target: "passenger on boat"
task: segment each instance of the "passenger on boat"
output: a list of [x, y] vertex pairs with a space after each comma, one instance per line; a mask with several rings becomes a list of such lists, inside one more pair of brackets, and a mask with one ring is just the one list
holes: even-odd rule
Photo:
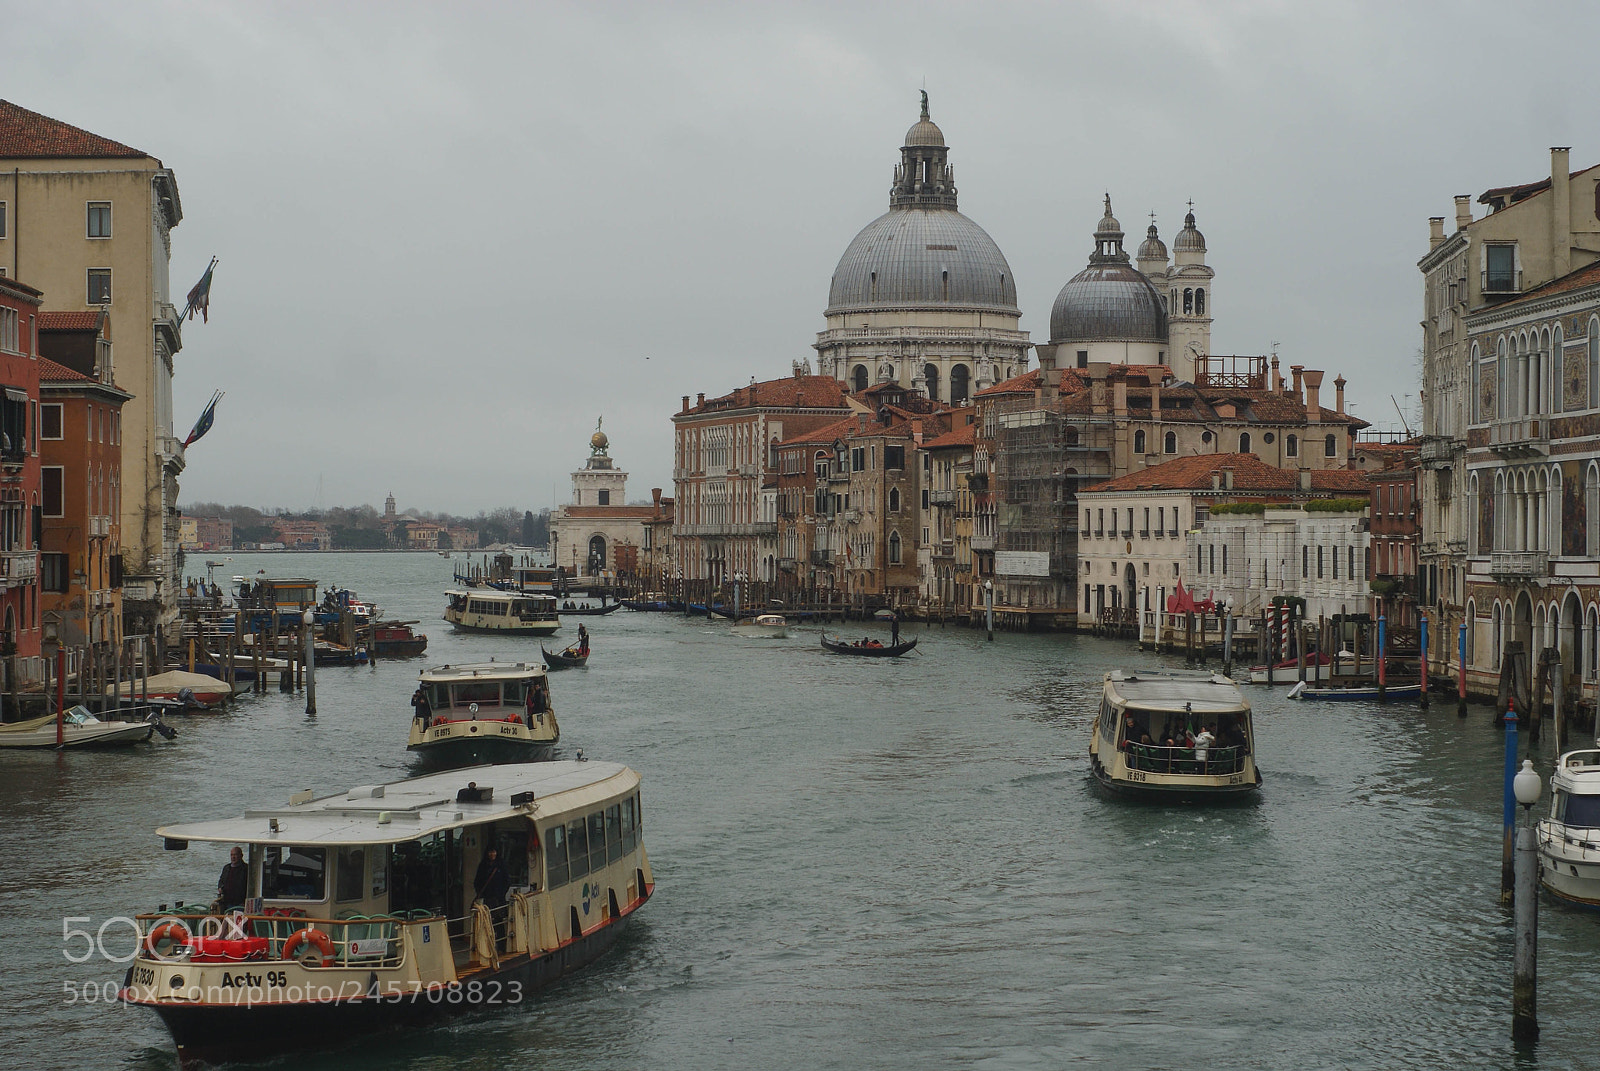
[[431, 722], [431, 706], [423, 686], [419, 685], [411, 698], [411, 703], [414, 708], [414, 718], [421, 721], [424, 730], [429, 729]]
[[532, 729], [536, 719], [542, 724], [543, 720], [542, 714], [548, 709], [548, 699], [543, 681], [536, 679], [527, 693], [526, 722], [528, 728]]
[[1200, 733], [1195, 736], [1192, 742], [1196, 760], [1203, 763], [1207, 760], [1209, 747], [1214, 743], [1216, 739], [1209, 726], [1203, 727]]
[[230, 861], [222, 868], [217, 889], [217, 900], [222, 910], [226, 911], [243, 905], [247, 895], [249, 868], [243, 861], [243, 852], [241, 847], [235, 845], [230, 852]]

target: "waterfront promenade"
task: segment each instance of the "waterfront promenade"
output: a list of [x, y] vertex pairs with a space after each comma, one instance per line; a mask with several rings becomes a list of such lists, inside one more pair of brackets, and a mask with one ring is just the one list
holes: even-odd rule
[[[1301, 706], [1253, 688], [1264, 788], [1259, 806], [1224, 810], [1166, 809], [1104, 800], [1090, 787], [1085, 750], [1104, 668], [1164, 664], [1127, 643], [1079, 636], [907, 627], [924, 640], [914, 656], [893, 662], [831, 658], [808, 628], [783, 641], [734, 642], [712, 621], [624, 611], [587, 623], [595, 639], [590, 669], [552, 676], [564, 754], [627, 762], [645, 777], [645, 837], [660, 887], [614, 954], [527, 1007], [295, 1062], [300, 1069], [592, 1068], [859, 1068], [1234, 1067], [1250, 1069], [1523, 1067], [1510, 1045], [1510, 923], [1498, 904], [1501, 738], [1483, 707], [1461, 722], [1452, 707]], [[410, 685], [424, 663], [538, 657], [537, 641], [453, 636], [439, 619], [452, 563], [423, 555], [233, 556], [233, 573], [315, 564], [322, 582], [348, 585], [395, 616], [421, 619], [432, 640], [426, 660], [318, 670], [318, 717], [307, 719], [301, 696], [248, 695], [223, 717], [182, 719], [178, 741], [122, 753], [0, 756], [0, 802], [13, 835], [0, 874], [9, 919], [0, 949], [10, 969], [8, 1059], [23, 1067], [174, 1068], [171, 1043], [153, 1015], [83, 1000], [87, 985], [119, 982], [123, 965], [63, 958], [62, 917], [93, 933], [109, 918], [211, 892], [224, 856], [202, 849], [165, 853], [151, 831], [162, 821], [229, 815], [308, 787], [322, 792], [405, 776]], [[1547, 905], [1540, 925], [1540, 1069], [1592, 1067], [1591, 994], [1600, 989], [1600, 919]], [[108, 926], [109, 951], [126, 952], [127, 932]]]

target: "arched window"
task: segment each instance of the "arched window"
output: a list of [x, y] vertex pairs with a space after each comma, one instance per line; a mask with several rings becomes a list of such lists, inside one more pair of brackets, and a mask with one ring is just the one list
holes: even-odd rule
[[1565, 383], [1564, 336], [1559, 324], [1552, 334], [1551, 399], [1551, 413], [1561, 413], [1564, 409]]
[[1077, 428], [1073, 426], [1067, 426], [1063, 432], [1063, 441], [1065, 445], [1070, 447], [1079, 445], [1079, 432]]
[[1491, 621], [1491, 636], [1490, 669], [1498, 669], [1500, 660], [1502, 633], [1502, 617], [1500, 604], [1496, 603], [1492, 608]]
[[878, 296], [877, 283], [877, 271], [870, 272], [870, 300], [876, 301]]
[[1197, 288], [1195, 294], [1195, 314], [1202, 316], [1206, 314], [1206, 296], [1203, 288]]
[[939, 390], [940, 386], [940, 375], [938, 367], [930, 363], [924, 366], [925, 393], [928, 398], [934, 400], [940, 400]]
[[1507, 397], [1509, 364], [1507, 354], [1507, 342], [1503, 337], [1498, 340], [1496, 354], [1496, 399], [1495, 416], [1501, 418], [1508, 416], [1510, 411], [1508, 406]]
[[1243, 453], [1251, 453], [1251, 435], [1247, 433], [1241, 433], [1239, 437], [1238, 452]]
[[1133, 447], [1134, 453], [1138, 455], [1143, 455], [1146, 451], [1146, 433], [1142, 430], [1136, 430], [1134, 434]]
[[1286, 435], [1285, 446], [1285, 452], [1287, 457], [1298, 457], [1298, 440], [1297, 436], [1293, 434]]
[[1600, 475], [1592, 465], [1585, 471], [1584, 504], [1585, 509], [1584, 524], [1585, 555], [1593, 557], [1600, 546], [1600, 518]]
[[1337, 442], [1335, 434], [1328, 434], [1325, 438], [1325, 457], [1329, 458], [1333, 458], [1337, 456]]
[[858, 364], [855, 368], [853, 374], [853, 389], [858, 392], [867, 390], [869, 383], [869, 373], [866, 367]]
[[1476, 627], [1476, 616], [1475, 603], [1470, 599], [1466, 606], [1465, 619], [1467, 628], [1466, 647], [1466, 662], [1469, 667], [1475, 662]]
[[950, 403], [955, 404], [965, 403], [969, 398], [969, 383], [970, 371], [965, 364], [957, 364], [951, 368], [950, 383]]
[[1168, 454], [1176, 454], [1176, 437], [1175, 432], [1167, 431], [1164, 437], [1164, 452]]
[[900, 511], [901, 505], [901, 496], [898, 488], [891, 488], [889, 494], [889, 510], [896, 513]]
[[1588, 408], [1600, 408], [1600, 320], [1591, 319], [1588, 328]]
[[1183, 296], [1183, 311], [1185, 315], [1193, 314], [1194, 309], [1194, 290], [1191, 288], [1185, 288]]
[[944, 269], [941, 273], [941, 278], [943, 290], [942, 300], [949, 301], [949, 271]]
[[889, 563], [895, 565], [901, 564], [902, 559], [901, 548], [901, 539], [898, 532], [891, 532], [888, 543], [889, 555]]

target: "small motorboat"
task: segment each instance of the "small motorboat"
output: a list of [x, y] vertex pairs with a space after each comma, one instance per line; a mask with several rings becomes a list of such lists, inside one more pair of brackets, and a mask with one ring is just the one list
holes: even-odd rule
[[752, 619], [736, 622], [731, 629], [733, 635], [761, 638], [784, 638], [788, 635], [786, 618], [777, 614], [760, 614]]
[[[231, 696], [232, 691], [226, 682], [212, 676], [175, 670], [151, 675], [148, 679], [148, 698], [179, 702], [191, 709], [215, 709]], [[106, 694], [120, 700], [140, 700], [146, 695], [145, 680], [137, 678], [122, 682], [119, 688], [107, 687]]]
[[85, 707], [80, 705], [71, 708], [62, 715], [58, 741], [57, 717], [53, 714], [9, 724], [0, 724], [0, 748], [58, 748], [130, 745], [148, 740], [158, 727], [163, 730], [162, 736], [176, 735], [174, 730], [159, 723], [159, 715], [151, 714], [141, 719], [126, 721], [114, 720], [102, 721]]
[[917, 646], [918, 640], [914, 638], [895, 644], [885, 645], [876, 640], [867, 640], [851, 643], [840, 640], [832, 640], [823, 634], [821, 641], [823, 648], [833, 653], [865, 657], [897, 657], [908, 652]]
[[582, 651], [575, 647], [570, 647], [560, 652], [550, 652], [541, 645], [541, 650], [545, 663], [551, 669], [585, 667], [590, 652]]
[[[1326, 701], [1379, 701], [1380, 691], [1376, 685], [1363, 685], [1314, 687], [1298, 681], [1287, 694], [1287, 698]], [[1386, 684], [1382, 697], [1385, 701], [1394, 700], [1419, 699], [1421, 694], [1421, 682]]]
[[1591, 909], [1600, 909], [1600, 749], [1579, 749], [1561, 755], [1549, 782], [1552, 790], [1550, 815], [1538, 822], [1537, 833], [1541, 883], [1546, 890], [1568, 903]]

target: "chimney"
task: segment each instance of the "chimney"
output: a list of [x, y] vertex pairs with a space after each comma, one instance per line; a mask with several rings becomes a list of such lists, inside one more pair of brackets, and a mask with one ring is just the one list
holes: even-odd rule
[[1161, 386], [1159, 380], [1152, 383], [1150, 390], [1151, 408], [1151, 413], [1150, 420], [1158, 422], [1161, 420]]
[[704, 392], [698, 392], [697, 397], [696, 406], [703, 406], [705, 401], [705, 396]]
[[1275, 392], [1280, 392], [1282, 388], [1282, 383], [1281, 374], [1279, 370], [1279, 360], [1277, 354], [1273, 353], [1271, 357], [1271, 390]]
[[1305, 388], [1305, 403], [1308, 423], [1317, 423], [1321, 421], [1319, 394], [1320, 387], [1325, 373], [1320, 370], [1307, 370], [1303, 373]]
[[1232, 467], [1225, 467], [1221, 470], [1223, 489], [1231, 491], [1234, 487], [1234, 471]]
[[652, 498], [655, 514], [659, 516], [661, 512], [662, 492], [662, 487], [652, 488]]
[[1473, 222], [1472, 210], [1470, 200], [1470, 195], [1466, 194], [1454, 195], [1455, 213], [1455, 222], [1457, 230], [1463, 229]]
[[1345, 393], [1346, 381], [1342, 375], [1335, 379], [1334, 383], [1336, 391], [1336, 411], [1341, 415], [1345, 415]]
[[1292, 379], [1292, 392], [1296, 400], [1303, 400], [1303, 365], [1291, 365]]
[[681, 408], [680, 412], [687, 412], [689, 408], [689, 395], [683, 395], [681, 402]]
[[1118, 378], [1113, 385], [1113, 412], [1114, 416], [1126, 418], [1128, 414], [1127, 391], [1126, 378]]
[[1555, 277], [1559, 278], [1569, 273], [1571, 269], [1570, 257], [1572, 222], [1571, 218], [1569, 157], [1570, 147], [1551, 147], [1551, 189], [1552, 195], [1550, 228]]
[[1444, 217], [1429, 217], [1429, 236], [1430, 250], [1443, 243], [1445, 239], [1444, 228]]
[[1301, 492], [1309, 492], [1312, 488], [1312, 477], [1310, 468], [1303, 467], [1299, 469], [1299, 484]]
[[1213, 492], [1219, 491], [1221, 478], [1219, 472], [1213, 472], [1211, 476], [1211, 488]]

